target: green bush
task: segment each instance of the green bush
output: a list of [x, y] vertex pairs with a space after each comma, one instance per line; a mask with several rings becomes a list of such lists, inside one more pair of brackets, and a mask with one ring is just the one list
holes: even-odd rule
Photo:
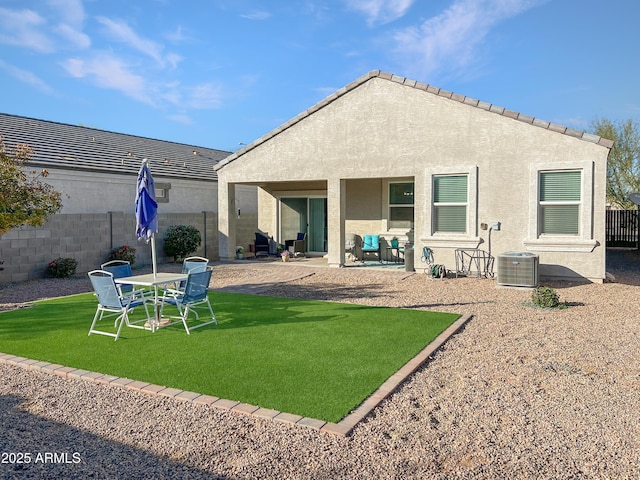
[[190, 254], [194, 253], [201, 244], [201, 235], [197, 228], [192, 226], [178, 225], [169, 226], [164, 238], [164, 245], [165, 255], [173, 257], [175, 262], [180, 258], [184, 258]]
[[543, 308], [566, 308], [567, 306], [566, 302], [559, 302], [559, 296], [555, 290], [549, 287], [536, 287], [532, 293], [532, 301], [535, 306]]
[[57, 258], [49, 263], [47, 267], [47, 273], [51, 276], [58, 278], [68, 278], [76, 273], [77, 261], [71, 258]]
[[115, 260], [119, 260], [128, 261], [133, 266], [135, 259], [136, 248], [125, 245], [122, 246], [118, 247], [111, 250], [108, 258], [110, 261]]

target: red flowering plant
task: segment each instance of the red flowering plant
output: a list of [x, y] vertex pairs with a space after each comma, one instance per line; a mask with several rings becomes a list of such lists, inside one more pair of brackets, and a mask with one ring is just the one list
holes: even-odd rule
[[133, 266], [135, 259], [136, 248], [127, 245], [123, 245], [112, 249], [109, 255], [109, 260], [119, 260], [128, 261]]
[[60, 257], [50, 262], [47, 266], [47, 272], [50, 276], [58, 278], [68, 278], [76, 273], [77, 261], [71, 258], [62, 258]]

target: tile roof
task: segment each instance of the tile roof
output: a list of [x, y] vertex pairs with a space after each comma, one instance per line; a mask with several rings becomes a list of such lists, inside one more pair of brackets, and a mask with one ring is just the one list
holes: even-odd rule
[[600, 145], [607, 148], [611, 148], [614, 142], [596, 135], [548, 122], [459, 94], [455, 93], [430, 85], [378, 70], [372, 70], [344, 87], [338, 90], [321, 101], [275, 129], [228, 157], [223, 161], [216, 165], [215, 170], [219, 169], [230, 162], [294, 125], [303, 119], [338, 99], [350, 91], [355, 89], [373, 78], [380, 78], [414, 88], [477, 108], [481, 109], [538, 127], [546, 129]]
[[148, 159], [155, 177], [194, 179], [206, 181], [217, 181], [217, 174], [213, 166], [228, 156], [230, 152], [106, 131], [82, 126], [77, 126], [0, 113], [0, 134], [7, 148], [11, 148], [17, 144], [27, 144], [34, 150], [29, 164], [52, 168], [58, 168], [132, 175], [137, 175], [143, 158]]

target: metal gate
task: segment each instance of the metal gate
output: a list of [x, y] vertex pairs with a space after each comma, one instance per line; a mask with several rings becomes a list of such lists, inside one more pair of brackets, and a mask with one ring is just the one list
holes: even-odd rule
[[606, 210], [606, 247], [633, 247], [640, 248], [638, 241], [639, 224], [638, 217], [638, 210]]

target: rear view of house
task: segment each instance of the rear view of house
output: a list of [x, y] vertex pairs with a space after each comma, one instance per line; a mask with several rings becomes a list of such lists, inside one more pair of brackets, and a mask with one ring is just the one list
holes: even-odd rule
[[282, 243], [296, 231], [306, 231], [309, 251], [327, 255], [330, 266], [345, 265], [345, 239], [370, 234], [413, 242], [418, 253], [425, 246], [431, 247], [437, 262], [454, 269], [456, 248], [479, 248], [497, 257], [505, 251], [530, 252], [538, 256], [540, 278], [583, 279], [600, 282], [605, 278], [605, 215], [606, 161], [612, 141], [540, 120], [424, 84], [374, 70], [218, 164], [220, 257], [233, 258], [235, 245], [234, 190], [241, 185], [258, 185], [259, 228]]

